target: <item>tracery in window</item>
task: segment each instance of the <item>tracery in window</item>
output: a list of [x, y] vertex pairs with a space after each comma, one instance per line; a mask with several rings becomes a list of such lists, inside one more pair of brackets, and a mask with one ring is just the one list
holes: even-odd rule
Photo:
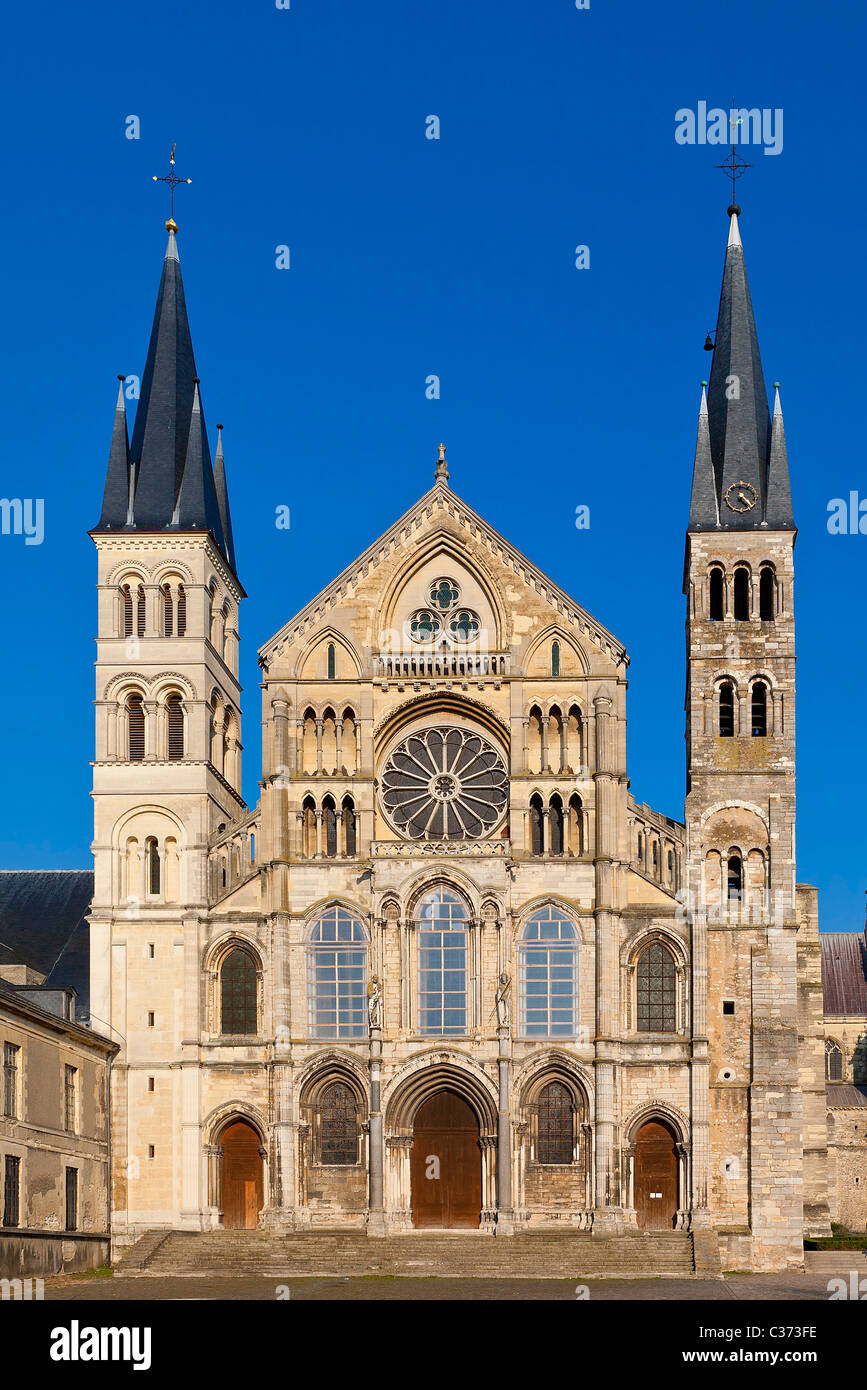
[[310, 1036], [317, 1038], [354, 1038], [367, 1036], [367, 1004], [368, 936], [362, 920], [340, 904], [324, 910], [311, 926], [307, 951], [309, 1026]]
[[636, 983], [637, 1032], [672, 1032], [676, 1030], [677, 974], [673, 953], [660, 942], [653, 942], [642, 950], [637, 962]]

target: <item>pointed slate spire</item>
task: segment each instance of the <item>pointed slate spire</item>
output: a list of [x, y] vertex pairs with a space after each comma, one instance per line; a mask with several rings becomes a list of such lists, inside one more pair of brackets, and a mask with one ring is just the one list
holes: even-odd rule
[[779, 392], [779, 383], [774, 383], [775, 399], [772, 421], [766, 509], [766, 519], [769, 529], [794, 529], [794, 523], [783, 416]]
[[697, 448], [689, 529], [755, 529], [763, 526], [787, 528], [793, 526], [785, 452], [777, 469], [773, 497], [770, 493], [771, 422], [738, 219], [741, 210], [734, 204], [728, 209], [730, 222], [707, 402], [708, 441], [713, 473], [713, 488], [708, 487], [707, 459]]
[[702, 382], [702, 387], [694, 463], [692, 493], [690, 513], [690, 529], [699, 529], [711, 525], [718, 525], [718, 509], [716, 485], [711, 451], [706, 390], [707, 382]]
[[193, 384], [193, 397], [183, 476], [171, 524], [179, 530], [209, 530], [225, 555], [226, 550], [206, 430], [200, 400], [197, 377]]
[[[709, 389], [709, 423], [712, 455], [717, 480], [721, 523], [726, 528], [752, 528], [761, 524], [764, 517], [769, 428], [769, 413], [755, 324], [736, 210], [730, 210], [730, 225]], [[737, 507], [733, 508], [726, 503], [726, 492]], [[755, 500], [752, 508], [747, 506], [743, 498]]]
[[101, 517], [97, 529], [104, 530], [117, 529], [126, 525], [130, 498], [130, 455], [123, 383], [126, 377], [119, 374], [119, 384]]
[[223, 534], [225, 555], [234, 572], [235, 561], [233, 537], [222, 441], [222, 424], [217, 423], [218, 440], [214, 464], [214, 478], [219, 511]]
[[170, 524], [180, 487], [190, 426], [196, 372], [174, 227], [169, 224], [168, 241], [130, 451], [136, 474], [134, 522], [138, 529], [162, 528]]

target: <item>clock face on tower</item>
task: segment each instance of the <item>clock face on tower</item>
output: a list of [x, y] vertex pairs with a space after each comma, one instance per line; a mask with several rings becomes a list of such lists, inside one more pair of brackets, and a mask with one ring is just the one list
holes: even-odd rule
[[758, 499], [757, 491], [753, 485], [744, 481], [738, 481], [730, 485], [724, 494], [726, 503], [731, 510], [737, 513], [745, 513], [749, 511], [755, 506]]

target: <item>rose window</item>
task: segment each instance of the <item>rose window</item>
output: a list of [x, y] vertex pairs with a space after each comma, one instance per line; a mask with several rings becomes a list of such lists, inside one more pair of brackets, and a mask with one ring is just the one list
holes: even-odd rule
[[434, 581], [430, 588], [429, 597], [431, 605], [442, 612], [446, 612], [456, 604], [460, 597], [460, 590], [454, 580], [444, 578]]
[[450, 623], [449, 628], [453, 641], [468, 643], [478, 635], [480, 625], [477, 616], [469, 610], [463, 610], [455, 614], [454, 618]]
[[502, 817], [508, 802], [508, 775], [502, 758], [486, 739], [471, 731], [454, 727], [424, 729], [409, 736], [392, 751], [382, 775], [380, 792], [382, 804], [394, 828], [411, 839], [437, 840], [479, 838], [490, 832]]
[[426, 610], [421, 610], [412, 616], [408, 625], [409, 634], [413, 641], [425, 643], [433, 641], [440, 633], [442, 628], [442, 621], [436, 614]]
[[406, 623], [405, 631], [413, 643], [429, 644], [441, 639], [453, 645], [473, 643], [479, 636], [481, 629], [479, 615], [472, 610], [459, 605], [461, 591], [457, 582], [449, 578], [440, 578], [431, 583], [428, 590], [430, 608], [424, 608], [412, 613]]

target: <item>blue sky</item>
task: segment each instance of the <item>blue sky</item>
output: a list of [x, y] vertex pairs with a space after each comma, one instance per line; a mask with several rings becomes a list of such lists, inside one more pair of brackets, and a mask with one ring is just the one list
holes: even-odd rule
[[[86, 530], [98, 520], [118, 372], [142, 373], [164, 246], [165, 190], [151, 183], [177, 140], [178, 172], [195, 180], [177, 193], [180, 253], [211, 441], [223, 420], [240, 575], [250, 597], [241, 611], [246, 797], [254, 802], [259, 764], [258, 647], [431, 484], [437, 442], [446, 440], [453, 488], [625, 642], [630, 652], [629, 767], [635, 797], [680, 818], [684, 795], [682, 563], [705, 333], [715, 322], [727, 226], [723, 149], [675, 142], [675, 111], [699, 104], [783, 109], [783, 152], [741, 151], [753, 166], [739, 184], [742, 230], [767, 381], [781, 380], [795, 502], [799, 665], [799, 879], [819, 885], [825, 929], [859, 929], [864, 915], [864, 588], [867, 536], [828, 535], [828, 500], [867, 490], [859, 395], [864, 332], [863, 7], [854, 3], [650, 4], [563, 0], [444, 0], [432, 7], [396, 0], [170, 4], [152, 0], [145, 6], [22, 6], [7, 20], [0, 133], [5, 169], [2, 495], [45, 500], [45, 541], [0, 536], [7, 604], [0, 690], [6, 730], [0, 867], [77, 867], [89, 865], [96, 559]], [[291, 529], [275, 529], [275, 507], [291, 507]], [[577, 244], [590, 246], [590, 269], [574, 268]], [[590, 530], [575, 530], [578, 505], [590, 506]], [[290, 246], [291, 269], [275, 268], [277, 246]], [[425, 139], [427, 116], [440, 117], [440, 140]], [[424, 396], [429, 375], [440, 376], [440, 400]], [[125, 138], [130, 115], [140, 118], [140, 139]]]

